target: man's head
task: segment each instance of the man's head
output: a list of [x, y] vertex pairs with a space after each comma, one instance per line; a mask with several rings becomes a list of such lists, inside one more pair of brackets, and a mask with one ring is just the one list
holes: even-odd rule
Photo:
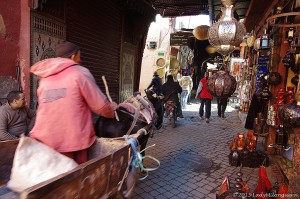
[[25, 103], [25, 98], [24, 94], [20, 91], [12, 91], [7, 95], [7, 99], [10, 106], [14, 109], [19, 109], [23, 107], [24, 107]]
[[157, 72], [158, 71], [154, 71], [153, 76], [159, 76]]
[[73, 43], [66, 41], [62, 41], [61, 43], [56, 46], [56, 56], [58, 57], [67, 58], [71, 59], [77, 63], [80, 63], [81, 59], [80, 58], [80, 50], [79, 46], [78, 46]]
[[172, 74], [169, 74], [167, 77], [167, 81], [174, 81]]

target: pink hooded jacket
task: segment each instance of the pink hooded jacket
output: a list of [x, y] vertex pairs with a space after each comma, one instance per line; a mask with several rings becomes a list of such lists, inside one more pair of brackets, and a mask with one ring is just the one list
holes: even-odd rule
[[38, 109], [35, 124], [30, 133], [30, 136], [46, 144], [59, 152], [70, 152], [85, 149], [92, 145], [96, 138], [93, 125], [91, 110], [96, 113], [105, 117], [114, 118], [114, 110], [105, 95], [101, 92], [89, 70], [79, 65], [71, 59], [63, 58], [50, 58], [36, 63], [31, 68], [32, 73], [40, 77], [39, 86], [37, 91], [38, 101]]

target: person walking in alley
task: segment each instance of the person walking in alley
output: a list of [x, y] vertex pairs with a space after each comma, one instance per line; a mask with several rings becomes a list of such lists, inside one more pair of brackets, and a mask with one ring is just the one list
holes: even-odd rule
[[24, 94], [20, 91], [10, 91], [6, 98], [8, 102], [2, 106], [0, 108], [0, 141], [2, 141], [18, 139], [22, 133], [28, 134], [27, 133], [32, 129], [35, 119], [35, 111], [32, 110], [25, 106], [25, 98]]
[[156, 70], [153, 75], [153, 78], [151, 82], [147, 88], [146, 93], [148, 98], [153, 105], [156, 111], [158, 116], [156, 124], [156, 128], [159, 129], [162, 127], [164, 110], [163, 109], [163, 104], [161, 99], [162, 97], [162, 80], [159, 76]]
[[211, 114], [211, 105], [212, 95], [208, 92], [207, 87], [207, 80], [209, 76], [209, 73], [207, 72], [205, 72], [205, 77], [204, 77], [200, 80], [199, 85], [197, 89], [196, 95], [195, 99], [200, 98], [200, 102], [201, 102], [199, 110], [199, 115], [201, 119], [205, 119], [203, 118], [204, 112], [204, 105], [205, 107], [205, 113], [206, 123], [209, 123], [209, 121]]
[[228, 98], [222, 97], [217, 97], [217, 102], [218, 116], [222, 118], [225, 118], [225, 111], [227, 106]]
[[181, 104], [183, 109], [186, 109], [188, 97], [189, 96], [193, 86], [193, 82], [191, 77], [189, 76], [188, 76], [187, 72], [183, 72], [183, 76], [179, 81], [180, 86], [182, 87], [181, 100]]
[[99, 88], [93, 76], [88, 69], [80, 65], [80, 50], [78, 46], [70, 42], [64, 41], [57, 45], [56, 50], [57, 58], [49, 58], [38, 62], [31, 67], [31, 73], [40, 77], [39, 86], [37, 92], [39, 106], [37, 110], [37, 117], [33, 128], [30, 133], [30, 136], [42, 142], [57, 151], [73, 159], [79, 164], [88, 161], [87, 150], [96, 140], [91, 111], [108, 118], [114, 118], [114, 112], [117, 108], [117, 103], [109, 101]]

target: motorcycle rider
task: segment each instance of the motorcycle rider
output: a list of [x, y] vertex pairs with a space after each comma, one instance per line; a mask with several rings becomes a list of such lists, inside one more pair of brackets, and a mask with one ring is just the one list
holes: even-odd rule
[[147, 88], [147, 90], [151, 89], [151, 93], [147, 95], [148, 98], [153, 105], [156, 111], [158, 116], [156, 124], [156, 128], [159, 130], [162, 127], [164, 110], [163, 109], [163, 104], [161, 99], [163, 98], [162, 93], [162, 80], [159, 76], [156, 70], [153, 75], [153, 78], [150, 84]]
[[178, 95], [181, 94], [182, 90], [181, 85], [180, 87], [179, 82], [175, 82], [171, 73], [167, 77], [167, 81], [162, 86], [162, 92], [164, 96], [164, 101], [166, 102], [170, 100], [174, 101], [176, 103], [177, 109], [177, 116], [181, 118], [183, 118], [181, 107], [179, 105], [179, 99]]

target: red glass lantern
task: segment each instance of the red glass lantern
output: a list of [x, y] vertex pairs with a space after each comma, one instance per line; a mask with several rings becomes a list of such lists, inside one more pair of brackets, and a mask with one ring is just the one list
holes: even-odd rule
[[238, 133], [237, 136], [237, 150], [240, 151], [244, 149], [245, 143], [245, 139], [243, 134], [242, 133]]

